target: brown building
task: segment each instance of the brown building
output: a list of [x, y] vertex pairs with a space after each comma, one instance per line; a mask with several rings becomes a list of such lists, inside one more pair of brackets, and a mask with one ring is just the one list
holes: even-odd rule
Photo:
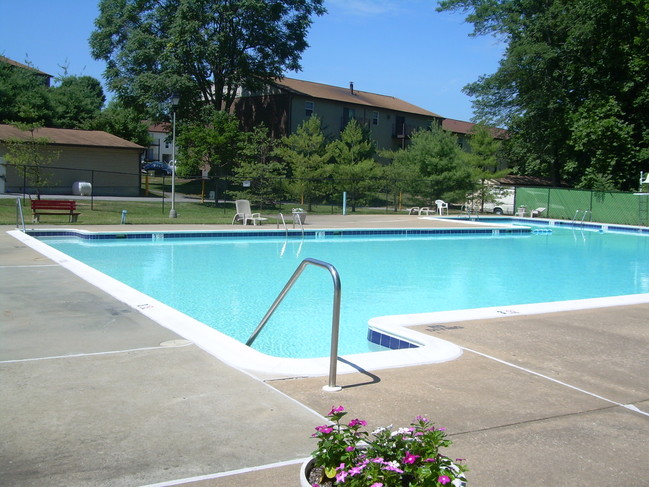
[[[139, 196], [141, 182], [140, 161], [145, 148], [139, 145], [102, 131], [90, 131], [71, 129], [43, 128], [34, 130], [34, 138], [47, 138], [48, 142], [40, 150], [52, 152], [57, 157], [42, 170], [48, 182], [40, 191], [44, 194], [72, 194], [72, 189], [76, 182], [89, 182], [92, 186], [92, 194], [98, 196], [104, 195], [119, 196]], [[22, 167], [15, 167], [5, 160], [8, 140], [28, 140], [32, 137], [30, 131], [22, 131], [11, 125], [0, 125], [0, 192], [35, 193], [35, 189], [26, 177]]]
[[288, 78], [282, 78], [261, 92], [253, 93], [243, 91], [235, 101], [234, 112], [243, 125], [244, 130], [249, 130], [263, 122], [270, 130], [274, 137], [281, 137], [295, 132], [298, 126], [315, 113], [321, 120], [325, 134], [333, 137], [337, 137], [351, 119], [355, 119], [369, 127], [379, 149], [397, 149], [405, 146], [408, 137], [416, 128], [428, 127], [434, 122], [440, 123], [444, 117], [394, 97], [357, 90], [352, 83], [346, 88]]

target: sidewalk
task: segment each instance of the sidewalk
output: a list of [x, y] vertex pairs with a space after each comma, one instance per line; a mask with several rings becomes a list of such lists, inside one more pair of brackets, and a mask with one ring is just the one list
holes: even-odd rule
[[[449, 432], [454, 443], [450, 454], [468, 459], [470, 486], [646, 485], [649, 474], [649, 354], [649, 305], [642, 305], [419, 327], [420, 331], [457, 343], [466, 349], [459, 359], [441, 364], [341, 375], [338, 381], [344, 390], [334, 394], [322, 392], [323, 378], [301, 378], [263, 382], [230, 367], [26, 247], [5, 233], [9, 226], [0, 233], [0, 395], [0, 486], [113, 486], [180, 485], [200, 487], [298, 486], [299, 461], [316, 446], [310, 435], [332, 405], [345, 405], [351, 416], [368, 420], [369, 426], [406, 425], [415, 415], [426, 415]], [[311, 218], [311, 225], [398, 226], [430, 225], [427, 221], [390, 216]]]

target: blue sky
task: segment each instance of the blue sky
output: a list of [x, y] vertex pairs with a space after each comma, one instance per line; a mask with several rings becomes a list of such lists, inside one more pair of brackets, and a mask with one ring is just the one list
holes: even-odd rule
[[[329, 13], [315, 20], [308, 37], [310, 47], [303, 55], [301, 72], [286, 74], [290, 77], [345, 87], [353, 80], [355, 89], [397, 97], [448, 118], [468, 120], [472, 117], [471, 99], [460, 91], [467, 83], [477, 80], [480, 75], [493, 73], [497, 68], [504, 46], [491, 37], [470, 38], [471, 26], [464, 23], [462, 15], [434, 12], [437, 2], [433, 0], [324, 0]], [[28, 1], [0, 0], [0, 54], [20, 62], [30, 61], [37, 68], [55, 76], [63, 74], [66, 66], [68, 74], [92, 76], [103, 81], [104, 63], [92, 60], [87, 41], [98, 13], [97, 2], [90, 0], [34, 0]]]

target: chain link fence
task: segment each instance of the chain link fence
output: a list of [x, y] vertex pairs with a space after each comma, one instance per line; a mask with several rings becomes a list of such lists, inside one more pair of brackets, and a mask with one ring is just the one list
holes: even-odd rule
[[546, 208], [540, 216], [549, 218], [558, 219], [647, 226], [649, 225], [649, 194], [645, 193], [602, 192], [584, 190], [552, 188], [526, 188], [521, 187], [516, 188], [515, 203], [517, 209], [524, 205], [527, 212], [539, 208]]

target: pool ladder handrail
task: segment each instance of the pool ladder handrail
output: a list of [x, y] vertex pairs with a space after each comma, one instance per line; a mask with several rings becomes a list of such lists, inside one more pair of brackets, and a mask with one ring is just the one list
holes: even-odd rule
[[579, 213], [583, 211], [583, 214], [580, 223], [583, 225], [587, 214], [590, 214], [590, 218], [592, 221], [592, 213], [590, 209], [583, 210], [579, 209], [577, 209], [574, 216], [572, 220], [574, 224], [579, 214]]
[[288, 230], [284, 217], [283, 213], [280, 212], [278, 216], [277, 225], [278, 230], [279, 228], [279, 224], [281, 218], [281, 220], [286, 234], [286, 238], [288, 238]]
[[[293, 228], [295, 228], [295, 225], [296, 219], [301, 229], [302, 237], [303, 239], [304, 237], [304, 229], [303, 224], [302, 224], [300, 215], [296, 213], [297, 214], [293, 214]], [[277, 228], [279, 228], [279, 220], [281, 219], [284, 229], [285, 229], [286, 237], [288, 237], [288, 230], [286, 222], [283, 213], [279, 212], [279, 217], [277, 221]]]
[[332, 264], [312, 258], [305, 258], [300, 264], [268, 310], [266, 314], [262, 319], [257, 327], [246, 342], [246, 346], [251, 346], [272, 315], [304, 270], [309, 265], [314, 265], [328, 270], [332, 276], [334, 289], [333, 302], [330, 356], [329, 377], [328, 385], [323, 387], [323, 391], [332, 392], [340, 391], [342, 388], [336, 385], [338, 344], [340, 317], [341, 289], [340, 277], [337, 270]]
[[16, 228], [22, 229], [22, 232], [25, 233], [26, 231], [24, 218], [21, 199], [20, 198], [16, 198]]

